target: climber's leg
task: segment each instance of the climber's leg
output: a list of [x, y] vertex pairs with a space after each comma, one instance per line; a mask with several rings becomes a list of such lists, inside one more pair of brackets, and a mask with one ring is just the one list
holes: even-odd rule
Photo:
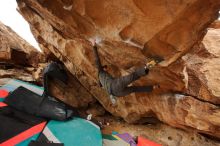
[[116, 91], [115, 96], [125, 96], [135, 92], [152, 92], [153, 90], [153, 86], [130, 86], [132, 87], [127, 87], [122, 90], [120, 90]]
[[136, 70], [134, 70], [136, 71], [128, 75], [124, 76], [114, 79], [113, 83], [114, 87], [113, 85], [113, 90], [122, 89], [126, 88], [129, 84], [143, 76], [147, 75], [149, 71], [147, 68], [143, 67], [141, 68], [140, 68]]
[[153, 90], [153, 86], [130, 86], [132, 87], [127, 87], [129, 91], [130, 90], [134, 92], [152, 92]]

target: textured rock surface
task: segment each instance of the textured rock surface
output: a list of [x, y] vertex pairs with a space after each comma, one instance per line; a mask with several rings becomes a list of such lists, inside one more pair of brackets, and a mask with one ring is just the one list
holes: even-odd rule
[[38, 81], [40, 78], [39, 74], [40, 74], [42, 69], [41, 64], [38, 63], [45, 61], [43, 55], [39, 52], [32, 46], [15, 33], [12, 29], [6, 26], [2, 23], [0, 21], [0, 77], [3, 78], [15, 78], [27, 81]]
[[[71, 73], [80, 83], [86, 91], [90, 92], [103, 106], [103, 107], [114, 115], [122, 117], [128, 122], [137, 122], [145, 117], [156, 117], [167, 124], [184, 129], [195, 129], [200, 132], [220, 137], [220, 108], [215, 104], [220, 104], [219, 89], [219, 82], [218, 57], [219, 41], [212, 40], [212, 44], [213, 49], [205, 47], [210, 47], [207, 40], [203, 48], [199, 44], [206, 32], [206, 28], [217, 18], [220, 7], [220, 0], [187, 0], [181, 1], [151, 0], [147, 1], [143, 0], [114, 0], [110, 1], [92, 0], [88, 1], [84, 0], [37, 0], [17, 0], [20, 12], [29, 23], [32, 31], [44, 52], [49, 55], [52, 53], [63, 62]], [[115, 76], [119, 76], [124, 75], [130, 72], [135, 68], [144, 64], [146, 58], [153, 55], [157, 55], [165, 59], [161, 66], [151, 70], [149, 76], [144, 77], [132, 84], [137, 85], [160, 84], [161, 89], [150, 94], [134, 94], [124, 97], [120, 97], [117, 101], [117, 106], [113, 107], [110, 103], [106, 92], [98, 86], [97, 76], [91, 44], [88, 40], [92, 38], [96, 38], [100, 40], [99, 47], [99, 52], [101, 57], [101, 61], [108, 66], [110, 73]], [[209, 32], [214, 36], [218, 37], [214, 32]], [[193, 59], [197, 59], [201, 62], [194, 62]], [[74, 100], [71, 104], [75, 105]]]
[[202, 44], [198, 45], [195, 45], [192, 51], [186, 55], [182, 57], [185, 62], [186, 66], [186, 71], [188, 78], [188, 85], [187, 92], [188, 94], [196, 97], [201, 98], [206, 101], [209, 101], [215, 104], [220, 104], [219, 100], [220, 98], [220, 77], [219, 79], [220, 71], [220, 29], [209, 29], [208, 32], [204, 38]]

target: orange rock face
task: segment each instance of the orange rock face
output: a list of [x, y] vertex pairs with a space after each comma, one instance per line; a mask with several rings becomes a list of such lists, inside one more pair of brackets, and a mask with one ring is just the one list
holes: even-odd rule
[[[104, 108], [114, 115], [119, 116], [128, 122], [137, 122], [145, 117], [156, 117], [160, 120], [172, 126], [187, 129], [191, 128], [203, 133], [220, 137], [220, 110], [218, 104], [220, 103], [219, 88], [219, 39], [219, 34], [218, 30], [210, 30], [204, 40], [204, 45], [200, 44], [206, 32], [207, 27], [218, 17], [218, 12], [220, 8], [220, 0], [185, 0], [181, 1], [171, 0], [169, 2], [165, 0], [119, 0], [104, 1], [102, 0], [68, 0], [17, 0], [20, 12], [29, 23], [33, 33], [37, 39], [41, 47], [46, 54], [50, 54], [51, 52], [65, 64], [67, 68], [82, 86], [102, 104]], [[98, 41], [99, 51], [103, 65], [107, 65], [110, 73], [114, 76], [120, 76], [125, 75], [132, 71], [136, 67], [144, 65], [146, 58], [153, 56], [160, 56], [166, 60], [160, 65], [151, 70], [149, 75], [133, 83], [133, 85], [143, 85], [160, 84], [161, 89], [150, 93], [134, 93], [125, 97], [118, 98], [116, 107], [111, 105], [107, 94], [103, 89], [98, 86], [97, 71], [95, 67], [94, 58], [92, 50], [92, 46], [89, 40], [94, 39], [95, 37]]]

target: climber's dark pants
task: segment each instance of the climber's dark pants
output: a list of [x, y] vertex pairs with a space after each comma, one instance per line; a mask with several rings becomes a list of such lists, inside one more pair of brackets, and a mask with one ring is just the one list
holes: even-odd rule
[[153, 86], [128, 86], [129, 84], [143, 76], [147, 75], [148, 71], [143, 67], [138, 69], [134, 72], [126, 76], [124, 76], [114, 79], [112, 83], [113, 87], [112, 85], [112, 94], [116, 96], [125, 96], [134, 92], [151, 92], [153, 90]]
[[[125, 96], [131, 93], [136, 92], [150, 92], [153, 90], [153, 86], [128, 86], [129, 84], [143, 76], [147, 75], [149, 71], [149, 70], [143, 67], [136, 70], [132, 73], [128, 75], [113, 79], [114, 80], [109, 80], [107, 81], [109, 82], [104, 84], [107, 85], [111, 87], [111, 90], [109, 94], [111, 94], [115, 96]], [[103, 70], [100, 59], [98, 53], [96, 45], [94, 48], [95, 59], [97, 68], [99, 73], [101, 72], [103, 75], [105, 72], [107, 77], [108, 75], [108, 73]], [[105, 78], [101, 79], [99, 80], [102, 80], [107, 79]], [[103, 82], [108, 82], [106, 81], [100, 81]]]

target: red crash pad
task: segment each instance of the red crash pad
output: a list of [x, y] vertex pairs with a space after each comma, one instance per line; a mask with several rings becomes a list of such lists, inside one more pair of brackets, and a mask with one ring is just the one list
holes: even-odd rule
[[138, 137], [138, 142], [137, 146], [163, 146], [160, 144], [158, 144], [154, 142], [149, 140], [142, 137]]
[[4, 98], [7, 97], [9, 93], [8, 92], [8, 91], [1, 89], [0, 90], [0, 98]]

